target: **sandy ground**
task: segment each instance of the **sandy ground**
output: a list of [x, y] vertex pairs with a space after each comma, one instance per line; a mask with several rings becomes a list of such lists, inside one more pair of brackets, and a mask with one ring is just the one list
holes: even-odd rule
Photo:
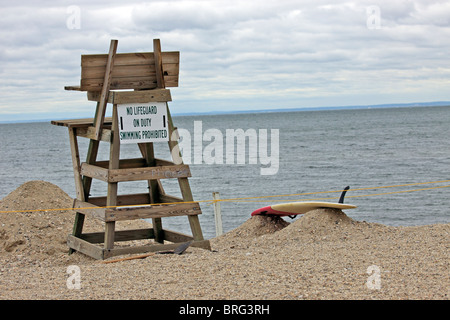
[[[183, 255], [154, 255], [148, 258], [105, 264], [79, 253], [68, 255], [66, 240], [73, 226], [74, 212], [65, 210], [59, 211], [20, 212], [0, 213], [0, 299], [179, 299], [248, 299], [252, 300], [269, 299], [439, 299], [448, 300], [450, 291], [449, 254], [449, 240], [450, 224], [443, 224], [409, 227], [394, 227], [352, 220], [340, 210], [322, 209], [312, 211], [291, 223], [268, 217], [251, 217], [239, 227], [211, 241], [212, 251], [189, 247]], [[56, 186], [44, 181], [29, 181], [0, 201], [0, 211], [66, 208], [72, 207], [72, 199]], [[102, 223], [86, 217], [86, 232], [103, 231]], [[149, 226], [145, 221], [118, 223], [118, 229]], [[74, 280], [78, 274], [79, 283]]]

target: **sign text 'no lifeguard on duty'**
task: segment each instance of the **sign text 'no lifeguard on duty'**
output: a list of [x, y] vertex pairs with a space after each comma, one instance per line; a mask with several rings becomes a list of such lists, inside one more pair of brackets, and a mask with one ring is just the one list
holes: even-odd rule
[[167, 110], [165, 102], [153, 102], [151, 103], [139, 103], [121, 104], [117, 106], [120, 141], [121, 144], [141, 143], [150, 142], [160, 142], [169, 141], [168, 124]]

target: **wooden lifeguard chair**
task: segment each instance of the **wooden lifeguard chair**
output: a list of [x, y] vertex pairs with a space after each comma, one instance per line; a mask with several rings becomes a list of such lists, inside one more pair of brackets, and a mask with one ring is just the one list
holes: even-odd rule
[[[189, 167], [184, 164], [178, 148], [178, 140], [167, 103], [171, 98], [170, 91], [165, 87], [177, 87], [179, 71], [179, 52], [161, 52], [160, 39], [153, 39], [154, 52], [138, 53], [117, 53], [118, 40], [111, 40], [109, 54], [81, 55], [81, 79], [80, 86], [67, 86], [65, 90], [87, 91], [88, 100], [97, 102], [95, 117], [91, 119], [57, 120], [50, 122], [55, 125], [68, 127], [75, 181], [76, 195], [73, 207], [76, 212], [73, 233], [67, 237], [70, 253], [77, 251], [101, 260], [114, 256], [126, 254], [151, 252], [174, 249], [183, 242], [192, 241], [191, 246], [210, 249], [209, 240], [204, 240], [198, 217], [201, 212], [200, 204], [194, 201], [188, 179], [191, 175]], [[167, 123], [168, 143], [172, 161], [154, 158], [154, 142], [136, 142], [143, 158], [127, 159], [120, 159], [120, 148], [121, 142], [120, 127], [122, 123], [118, 116], [118, 110], [121, 105], [135, 103], [149, 106], [158, 103], [166, 109], [164, 127]], [[163, 229], [161, 218], [187, 215], [193, 236]], [[118, 182], [148, 180], [148, 192], [137, 194], [118, 195]], [[152, 218], [152, 228], [146, 229], [115, 231], [115, 221]], [[104, 232], [82, 233], [85, 216], [89, 216], [104, 222], [105, 228]], [[176, 178], [180, 187], [182, 198], [166, 194], [160, 180]], [[100, 197], [90, 197], [92, 178], [107, 182], [107, 195]], [[110, 161], [96, 161], [100, 142], [110, 143]], [[78, 136], [90, 139], [85, 162], [80, 163]], [[120, 241], [140, 240], [153, 239], [150, 244], [115, 248], [113, 243]], [[111, 118], [104, 116], [108, 102], [113, 106]]]

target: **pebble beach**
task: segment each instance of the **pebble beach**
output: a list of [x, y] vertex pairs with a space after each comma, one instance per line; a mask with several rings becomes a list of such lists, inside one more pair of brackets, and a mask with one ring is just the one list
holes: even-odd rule
[[[55, 208], [71, 208], [73, 199], [55, 185], [44, 181], [30, 181], [17, 188], [0, 201], [0, 211], [9, 211], [0, 214], [0, 300], [80, 300], [117, 300], [121, 299], [144, 300], [376, 300], [448, 300], [450, 292], [449, 251], [450, 224], [396, 227], [353, 220], [340, 210], [332, 209], [313, 210], [291, 222], [282, 219], [262, 216], [251, 217], [237, 228], [210, 240], [212, 251], [190, 247], [182, 254], [156, 254], [144, 259], [136, 259], [106, 264], [79, 253], [68, 255], [67, 236], [72, 230], [74, 215], [72, 210], [51, 210]], [[117, 230], [150, 226], [146, 221], [117, 222]], [[85, 232], [102, 231], [102, 222], [87, 218]], [[79, 287], [71, 286], [69, 269], [74, 266], [79, 270]]]

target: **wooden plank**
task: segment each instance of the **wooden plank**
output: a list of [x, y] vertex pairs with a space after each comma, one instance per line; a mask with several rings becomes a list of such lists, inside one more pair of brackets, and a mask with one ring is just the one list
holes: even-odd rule
[[[176, 249], [181, 243], [171, 243], [169, 244], [159, 244], [139, 246], [134, 247], [116, 248], [104, 252], [104, 259], [116, 256], [130, 254], [136, 254], [150, 252], [154, 252], [172, 250]], [[190, 247], [202, 248], [207, 250], [211, 250], [210, 244], [208, 240], [204, 240], [202, 241], [195, 241], [190, 244]]]
[[[74, 174], [76, 194], [76, 198], [80, 201], [85, 201], [85, 193], [84, 189], [83, 180], [80, 171], [80, 160], [78, 143], [77, 138], [77, 128], [69, 128], [69, 136], [70, 144]], [[84, 225], [85, 215], [79, 212], [76, 212], [72, 231], [72, 235], [76, 237], [80, 235], [82, 231]], [[71, 247], [69, 250], [69, 255], [73, 253], [73, 249]]]
[[164, 239], [166, 240], [174, 243], [185, 242], [193, 240], [193, 237], [185, 234], [169, 230], [164, 229], [163, 231], [164, 233]]
[[152, 223], [154, 230], [154, 236], [155, 242], [163, 244], [164, 242], [164, 237], [162, 224], [162, 220], [160, 217], [152, 218]]
[[[154, 154], [154, 147], [153, 143], [147, 143], [143, 144], [139, 144], [140, 150], [142, 150], [142, 145], [144, 151], [143, 153], [145, 161], [145, 165], [148, 167], [155, 167], [156, 165], [156, 160]], [[145, 179], [149, 181], [148, 182], [151, 203], [155, 203], [159, 202], [159, 192], [158, 188], [157, 181], [150, 179]], [[148, 170], [148, 168], [145, 169]]]
[[164, 88], [166, 87], [164, 78], [165, 72], [163, 70], [161, 47], [160, 40], [158, 39], [154, 39], [153, 42], [154, 52], [155, 66], [156, 72], [157, 88]]
[[[145, 167], [147, 166], [147, 162], [145, 158], [130, 158], [128, 159], [121, 159], [119, 163], [119, 168], [130, 168]], [[173, 162], [165, 159], [158, 158], [154, 158], [155, 162], [155, 166], [171, 166], [175, 165]], [[145, 152], [145, 143], [138, 143], [139, 148]], [[104, 166], [105, 162], [106, 161], [98, 161], [96, 164], [100, 166]]]
[[[120, 168], [119, 167], [120, 149], [119, 130], [118, 124], [117, 105], [113, 105], [112, 124], [112, 130], [113, 134], [112, 141], [110, 145], [110, 156], [109, 171]], [[106, 213], [105, 211], [105, 237], [104, 246], [106, 250], [113, 249], [114, 245], [115, 221], [106, 221]], [[118, 182], [108, 182], [107, 199], [107, 206], [116, 206], [117, 204]]]
[[[118, 89], [150, 89], [158, 87], [157, 82], [157, 72], [155, 66], [155, 62], [154, 53], [127, 53], [125, 54], [116, 54], [115, 59], [110, 88], [111, 90]], [[103, 85], [103, 79], [102, 75], [105, 74], [106, 69], [107, 55], [82, 55], [82, 68], [80, 86], [79, 90], [86, 91], [100, 91]], [[179, 52], [161, 52], [162, 74], [167, 86], [174, 87], [178, 87], [179, 71]]]
[[173, 250], [179, 246], [181, 244], [177, 243], [173, 243], [169, 244], [155, 244], [129, 247], [115, 248], [106, 252], [104, 252], [104, 258], [106, 259], [115, 256], [130, 254], [136, 254], [140, 253], [153, 252], [169, 250]]
[[[152, 89], [157, 88], [157, 82], [156, 77], [138, 77], [128, 76], [130, 77], [112, 78], [110, 86], [110, 90], [135, 89]], [[81, 91], [100, 91], [104, 83], [102, 79], [83, 79], [80, 81]], [[165, 75], [164, 78], [167, 87], [178, 87], [178, 76]]]
[[[132, 158], [128, 159], [123, 159], [119, 160], [119, 168], [121, 169], [130, 168], [145, 167], [146, 165], [145, 159], [141, 158]], [[106, 161], [97, 161], [94, 165], [104, 168], [108, 168], [109, 166], [109, 162], [108, 160]]]
[[[132, 76], [139, 77], [145, 77], [156, 76], [155, 66], [148, 65], [123, 65], [125, 66], [118, 65], [114, 65], [114, 68], [111, 74], [112, 79], [113, 78], [128, 77]], [[105, 66], [101, 66], [97, 67], [88, 67], [82, 68], [81, 77], [83, 79], [103, 79], [105, 72]]]
[[[91, 139], [95, 140], [95, 127], [89, 126], [91, 127], [81, 127], [77, 129], [77, 136]], [[101, 132], [100, 139], [99, 138], [100, 141], [109, 142], [111, 141], [111, 129], [107, 129], [103, 128]]]
[[[125, 241], [129, 241], [147, 239], [154, 239], [154, 233], [152, 228], [146, 228], [144, 229], [139, 229], [127, 230], [115, 231], [115, 236], [114, 241], [116, 242]], [[104, 238], [105, 232], [94, 232], [92, 233], [86, 233], [82, 234], [79, 238], [80, 238], [91, 243], [104, 243]]]
[[[153, 167], [139, 168], [115, 169], [109, 170], [109, 175], [107, 179], [108, 182], [135, 181], [144, 180], [170, 179], [171, 178], [183, 178], [190, 177], [191, 173], [188, 165], [174, 165], [172, 166], [165, 166]], [[103, 178], [99, 174], [99, 179]]]
[[[153, 143], [138, 144], [140, 150], [144, 157], [146, 162], [146, 166], [150, 167], [154, 167], [156, 164], [154, 153], [154, 147]], [[148, 180], [149, 193], [150, 197], [150, 202], [155, 203], [159, 202], [159, 195], [158, 182], [155, 180]], [[161, 218], [153, 218], [152, 223], [154, 230], [155, 237], [155, 241], [159, 243], [164, 243], [162, 231], [162, 223]]]
[[[91, 139], [90, 139], [87, 153], [86, 158], [86, 163], [88, 164], [92, 164], [96, 162], [100, 142], [99, 140]], [[83, 176], [83, 183], [85, 194], [85, 201], [89, 200], [90, 191], [92, 183], [92, 179], [91, 177]], [[97, 105], [96, 109], [98, 109], [100, 104], [101, 103], [97, 103]], [[104, 128], [106, 126], [105, 122], [104, 124]]]
[[105, 221], [114, 221], [129, 220], [140, 219], [157, 218], [178, 216], [187, 215], [189, 216], [201, 214], [201, 210], [199, 204], [196, 202], [192, 203], [187, 203], [164, 205], [154, 205], [135, 207], [124, 207], [105, 209]]
[[77, 209], [76, 211], [85, 215], [88, 215], [96, 219], [98, 219], [102, 221], [105, 221], [105, 214], [106, 208], [94, 205], [94, 204], [87, 202], [81, 201], [76, 199], [74, 202], [74, 208]]
[[154, 165], [159, 166], [171, 166], [176, 165], [171, 161], [167, 160], [158, 158], [155, 158], [156, 164]]
[[208, 240], [194, 240], [194, 242], [192, 242], [190, 246], [192, 247], [203, 248], [201, 249], [211, 250], [210, 241]]
[[[151, 78], [156, 78], [158, 74], [157, 70], [154, 65], [149, 64], [141, 65], [119, 65], [115, 64], [111, 75], [112, 79], [120, 80], [122, 78], [136, 77]], [[105, 71], [105, 66], [101, 66], [99, 67], [86, 67], [82, 68], [81, 79], [86, 80], [95, 79], [99, 80], [103, 80], [104, 75]], [[163, 76], [169, 76], [178, 77], [178, 64], [164, 64], [164, 71]]]
[[104, 258], [104, 254], [103, 249], [82, 239], [76, 237], [72, 235], [69, 235], [68, 238], [67, 243], [70, 248], [76, 251], [78, 251], [98, 260], [103, 260]]
[[[117, 195], [117, 206], [138, 205], [145, 205], [150, 204], [150, 197], [149, 193], [138, 193], [140, 194], [135, 194]], [[159, 194], [160, 202], [158, 203], [172, 203], [183, 202], [183, 199], [175, 196], [164, 194]], [[106, 206], [106, 196], [102, 197], [90, 197], [89, 204], [96, 206], [102, 207]]]
[[70, 91], [81, 91], [81, 87], [78, 85], [79, 86], [73, 85], [75, 86], [65, 86], [64, 89]]
[[103, 124], [105, 116], [107, 103], [111, 82], [111, 76], [113, 68], [118, 42], [117, 40], [111, 40], [110, 48], [107, 60], [101, 92], [101, 96], [99, 104], [97, 107], [94, 126], [95, 126], [95, 141], [100, 139], [101, 132], [103, 128]]
[[[146, 167], [115, 169], [107, 169], [101, 166], [82, 163], [80, 171], [82, 175], [110, 183], [114, 183], [127, 181], [153, 180], [190, 177], [191, 173], [188, 165], [174, 165], [168, 166]], [[103, 166], [105, 162], [98, 162]]]
[[183, 161], [181, 153], [178, 144], [178, 139], [173, 139], [174, 137], [174, 131], [177, 135], [178, 134], [175, 127], [174, 126], [173, 122], [168, 105], [166, 102], [168, 121], [169, 136], [170, 138], [168, 142], [170, 152], [172, 159], [173, 162], [177, 164], [183, 164]]
[[77, 139], [77, 128], [69, 128], [69, 139], [72, 158], [72, 163], [74, 174], [76, 194], [76, 198], [81, 201], [85, 201], [83, 184], [82, 179], [80, 172], [81, 170], [79, 150]]
[[199, 220], [198, 215], [189, 215], [188, 218], [192, 233], [193, 233], [194, 239], [195, 241], [199, 241], [204, 239]]
[[88, 177], [93, 178], [107, 182], [109, 181], [108, 173], [108, 169], [103, 168], [95, 165], [93, 165], [86, 163], [82, 163], [80, 173], [81, 171], [81, 174]]
[[[94, 244], [90, 243], [87, 241], [70, 235], [67, 242], [70, 247], [91, 257], [98, 260], [103, 260], [112, 257], [121, 255], [163, 251], [169, 250], [173, 250], [180, 246], [180, 243], [161, 244], [155, 244], [139, 246], [117, 248], [109, 249], [105, 250]], [[210, 244], [209, 240], [204, 240], [202, 241], [195, 241], [190, 244], [190, 247], [202, 248], [207, 250], [211, 250]]]
[[[131, 158], [129, 159], [123, 159], [119, 160], [119, 169], [134, 168], [140, 168], [147, 167], [146, 159], [142, 158]], [[170, 161], [162, 159], [156, 158], [155, 159], [155, 166], [174, 166], [174, 163]], [[97, 161], [94, 165], [104, 168], [108, 168], [109, 164], [109, 161]]]
[[113, 92], [113, 100], [115, 104], [135, 103], [158, 102], [172, 101], [171, 94], [169, 89], [154, 89], [152, 90], [130, 91], [117, 91]]
[[164, 194], [160, 194], [160, 203], [168, 203], [183, 202], [183, 199], [175, 196]]
[[[151, 90], [131, 91], [110, 91], [108, 103], [115, 104], [136, 103], [159, 102], [171, 101], [171, 95], [169, 89], [155, 89]], [[88, 91], [87, 94], [88, 100], [93, 101], [100, 101], [100, 93], [97, 91]]]
[[[86, 118], [84, 119], [72, 119], [56, 120], [52, 120], [51, 123], [53, 125], [68, 127], [72, 127], [73, 122], [74, 124], [76, 120], [78, 123], [79, 121], [79, 126], [86, 126], [93, 125], [93, 118]], [[73, 126], [73, 127], [77, 127], [78, 126]]]
[[[149, 193], [141, 193], [137, 194], [133, 194], [119, 195], [117, 197], [117, 206], [134, 205], [143, 205], [150, 204], [150, 198]], [[89, 201], [89, 203], [90, 203], [96, 206], [100, 206], [101, 207], [106, 206], [106, 198], [108, 197], [104, 196], [106, 197], [91, 197]]]
[[78, 238], [93, 244], [96, 243], [103, 243], [104, 241], [104, 232], [96, 232], [94, 233], [87, 233], [81, 234]]
[[[136, 52], [134, 53], [118, 53], [116, 56], [115, 66], [142, 65], [155, 65], [154, 52]], [[107, 62], [107, 54], [85, 54], [81, 56], [81, 67], [91, 67], [106, 66]], [[169, 64], [178, 64], [180, 61], [180, 51], [166, 51], [162, 53], [162, 59], [164, 65]]]
[[[86, 163], [90, 164], [96, 161], [99, 145], [99, 140], [89, 140], [89, 145], [86, 157]], [[76, 212], [74, 223], [73, 231], [73, 235], [76, 237], [80, 235], [84, 226], [85, 214], [80, 212]], [[81, 200], [88, 201], [90, 194], [90, 190], [92, 182], [92, 178], [83, 175], [82, 180], [84, 196]], [[69, 255], [74, 252], [73, 248], [69, 248]], [[96, 109], [96, 115], [100, 104], [97, 102]], [[103, 218], [104, 216], [104, 211], [100, 217]]]
[[[82, 128], [86, 127], [93, 126], [94, 122], [94, 118], [84, 118], [82, 119], [72, 119], [56, 120], [52, 120], [51, 123], [53, 125], [68, 127], [78, 128]], [[104, 126], [110, 126], [112, 122], [112, 118], [107, 116], [104, 120]]]

